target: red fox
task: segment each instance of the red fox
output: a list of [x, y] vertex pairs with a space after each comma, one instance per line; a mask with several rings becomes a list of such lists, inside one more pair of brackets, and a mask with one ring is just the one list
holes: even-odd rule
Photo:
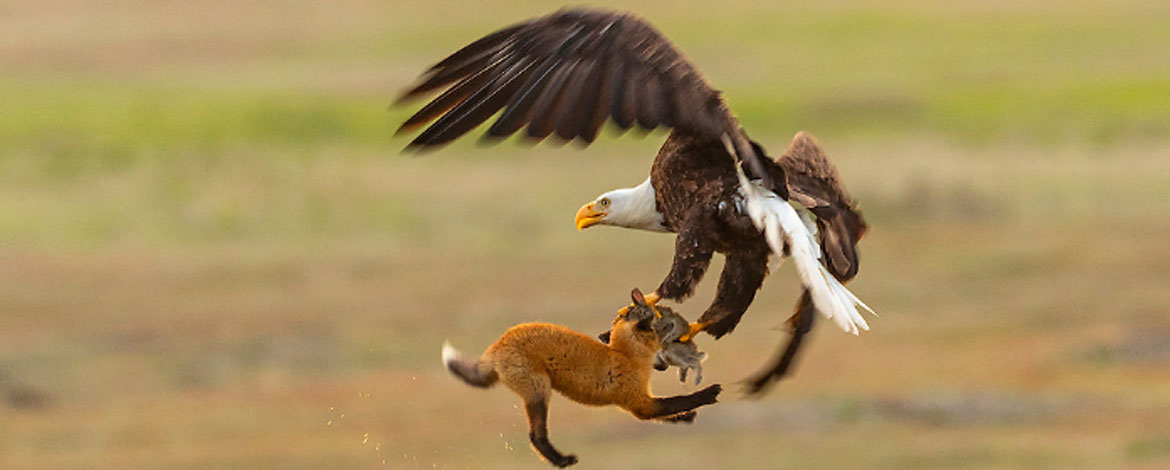
[[576, 455], [563, 455], [549, 442], [547, 426], [548, 405], [552, 389], [572, 400], [589, 406], [617, 405], [640, 419], [673, 422], [692, 422], [697, 413], [694, 408], [715, 403], [722, 388], [717, 384], [688, 395], [669, 397], [652, 397], [649, 388], [650, 370], [659, 346], [659, 339], [653, 327], [656, 316], [637, 288], [631, 294], [634, 305], [614, 319], [609, 344], [604, 344], [586, 335], [561, 326], [545, 323], [530, 323], [514, 326], [506, 332], [477, 359], [462, 359], [449, 343], [443, 346], [443, 362], [452, 373], [470, 385], [485, 388], [500, 381], [523, 399], [530, 429], [529, 438], [536, 451], [556, 467], [565, 467], [577, 463]]

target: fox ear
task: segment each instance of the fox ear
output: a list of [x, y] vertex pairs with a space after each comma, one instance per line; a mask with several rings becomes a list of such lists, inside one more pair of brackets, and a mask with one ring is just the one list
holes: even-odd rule
[[645, 298], [639, 288], [634, 288], [631, 293], [631, 298], [634, 304], [641, 306], [646, 306]]

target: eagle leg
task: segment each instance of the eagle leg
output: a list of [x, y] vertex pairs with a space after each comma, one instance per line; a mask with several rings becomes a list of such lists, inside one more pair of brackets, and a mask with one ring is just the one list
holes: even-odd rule
[[692, 295], [696, 286], [703, 277], [708, 268], [715, 249], [714, 242], [710, 234], [717, 232], [715, 216], [712, 212], [699, 208], [690, 213], [682, 224], [675, 242], [675, 252], [671, 267], [665, 278], [652, 295], [681, 302]]
[[717, 339], [731, 332], [738, 324], [746, 311], [753, 301], [767, 274], [767, 251], [759, 250], [758, 251], [736, 252], [727, 255], [714, 300], [707, 310], [698, 318], [698, 323], [702, 324], [702, 330]]

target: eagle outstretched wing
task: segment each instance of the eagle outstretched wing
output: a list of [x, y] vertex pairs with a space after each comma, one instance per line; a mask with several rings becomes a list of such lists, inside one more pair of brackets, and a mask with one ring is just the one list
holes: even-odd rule
[[[726, 133], [738, 140], [738, 124], [717, 91], [711, 88], [690, 62], [650, 24], [629, 14], [593, 10], [567, 9], [495, 31], [453, 53], [427, 70], [414, 86], [403, 93], [397, 103], [447, 88], [403, 123], [398, 132], [409, 131], [434, 121], [408, 145], [413, 148], [443, 145], [467, 133], [503, 109], [484, 137], [505, 138], [527, 126], [527, 137], [540, 141], [555, 133], [560, 139], [592, 143], [607, 118], [624, 130], [636, 124], [648, 130], [661, 126], [717, 140]], [[739, 153], [753, 173], [766, 179], [765, 185], [771, 188], [771, 181], [758, 158], [747, 148]]]

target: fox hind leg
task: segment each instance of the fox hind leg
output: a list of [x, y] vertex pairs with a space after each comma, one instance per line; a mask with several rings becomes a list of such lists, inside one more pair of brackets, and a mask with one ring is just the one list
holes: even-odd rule
[[555, 466], [563, 468], [577, 463], [577, 457], [571, 454], [567, 455], [561, 454], [551, 443], [548, 438], [547, 420], [548, 414], [548, 395], [529, 401], [525, 400], [525, 408], [528, 418], [530, 429], [529, 438], [534, 448], [546, 459]]
[[545, 459], [557, 467], [566, 467], [577, 463], [577, 456], [561, 454], [550, 442], [548, 436], [548, 404], [552, 393], [551, 380], [547, 374], [532, 372], [536, 368], [531, 363], [507, 362], [500, 369], [500, 379], [503, 383], [520, 396], [524, 403], [529, 426], [529, 438], [534, 449]]

